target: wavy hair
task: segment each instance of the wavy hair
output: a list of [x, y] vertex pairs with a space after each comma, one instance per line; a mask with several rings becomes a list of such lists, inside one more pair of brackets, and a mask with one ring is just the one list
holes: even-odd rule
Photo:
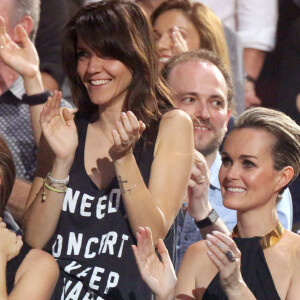
[[119, 0], [114, 0], [110, 1], [106, 0], [90, 4], [81, 8], [77, 14], [70, 21], [66, 27], [63, 43], [63, 63], [68, 76], [74, 101], [80, 111], [86, 113], [91, 116], [97, 112], [97, 106], [92, 103], [89, 97], [88, 93], [77, 72], [77, 43], [79, 39], [101, 57], [109, 57], [120, 61], [125, 64], [132, 73], [133, 78], [128, 90], [126, 98], [123, 106], [123, 111], [131, 110], [136, 116], [146, 124], [147, 128], [143, 136], [148, 141], [153, 141], [158, 129], [158, 123], [164, 112], [173, 108], [173, 104], [170, 92], [165, 83], [161, 77], [158, 64], [158, 56], [152, 28], [151, 24], [141, 8], [136, 4], [132, 2]]

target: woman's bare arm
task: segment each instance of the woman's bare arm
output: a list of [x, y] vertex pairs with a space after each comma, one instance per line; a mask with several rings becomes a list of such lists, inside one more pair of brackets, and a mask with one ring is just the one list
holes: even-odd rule
[[[25, 233], [25, 240], [34, 248], [43, 248], [54, 233], [59, 219], [64, 197], [64, 193], [60, 193], [44, 188], [44, 179], [50, 169], [53, 177], [59, 180], [63, 180], [68, 176], [74, 157], [78, 142], [77, 130], [73, 119], [73, 115], [66, 109], [60, 110], [60, 101], [62, 96], [60, 92], [54, 92], [53, 97], [49, 97], [41, 115], [41, 124], [44, 134], [47, 139], [42, 136], [39, 149], [36, 176], [34, 179], [27, 202], [23, 219], [23, 225]], [[46, 199], [42, 199], [42, 192], [45, 192]]]
[[9, 295], [8, 300], [19, 300], [23, 299], [38, 300], [46, 300], [50, 299], [56, 283], [59, 273], [57, 264], [54, 258], [49, 254], [43, 251], [36, 249], [29, 252], [20, 266], [17, 272], [15, 280], [15, 286], [12, 291]]
[[192, 167], [194, 149], [192, 123], [188, 115], [182, 111], [178, 110], [174, 110], [165, 114], [161, 121], [155, 147], [153, 164], [152, 163], [148, 189], [143, 180], [141, 174], [134, 157], [131, 152], [114, 161], [115, 168], [131, 228], [134, 233], [138, 231], [140, 227], [150, 227], [155, 245], [160, 238], [164, 238], [167, 233], [177, 214], [185, 194]]

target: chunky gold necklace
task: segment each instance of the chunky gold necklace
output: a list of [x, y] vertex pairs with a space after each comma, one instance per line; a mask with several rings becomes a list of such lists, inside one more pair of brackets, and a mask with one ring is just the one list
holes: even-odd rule
[[[282, 237], [284, 232], [284, 229], [279, 220], [273, 230], [266, 234], [262, 236], [260, 236], [260, 244], [263, 250], [264, 249], [265, 249], [275, 245]], [[237, 224], [234, 228], [232, 233], [232, 237], [239, 237], [239, 234]]]

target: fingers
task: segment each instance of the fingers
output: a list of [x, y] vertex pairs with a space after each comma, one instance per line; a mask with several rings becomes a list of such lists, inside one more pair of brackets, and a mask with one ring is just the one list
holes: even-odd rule
[[172, 34], [173, 46], [174, 54], [178, 54], [181, 53], [189, 51], [185, 40], [182, 35], [177, 26], [176, 25], [173, 29]]
[[7, 36], [8, 38], [6, 31], [4, 20], [1, 16], [0, 18], [0, 51], [1, 51], [5, 45], [7, 41]]
[[40, 123], [42, 124], [45, 123], [49, 123], [53, 117], [60, 115], [60, 108], [59, 110], [61, 100], [62, 98], [62, 92], [55, 90], [52, 96], [48, 97], [48, 99], [41, 113], [40, 119]]
[[137, 246], [132, 246], [133, 251], [136, 258], [137, 263], [140, 268], [147, 259], [149, 257], [154, 253], [155, 253], [155, 249], [153, 244], [152, 235], [150, 229], [146, 227], [145, 228], [141, 227], [140, 226], [139, 230], [136, 235], [137, 239]]
[[74, 114], [71, 112], [66, 108], [62, 108], [61, 113], [63, 119], [67, 125], [70, 125], [74, 123], [73, 118], [74, 120]]
[[138, 121], [135, 115], [130, 111], [126, 112], [128, 113], [122, 112], [121, 114], [120, 121], [116, 121], [116, 130], [112, 130], [112, 136], [114, 141], [114, 145], [116, 146], [118, 150], [123, 150], [127, 148], [131, 148], [137, 141], [146, 127], [144, 123], [142, 121]]
[[209, 248], [208, 255], [215, 264], [219, 270], [221, 270], [226, 266], [233, 263], [239, 263], [240, 255], [240, 253], [235, 244], [233, 240], [228, 237], [227, 238], [229, 239], [226, 239], [224, 234], [222, 234], [224, 239], [220, 239], [215, 235], [221, 236], [221, 233], [219, 234], [212, 235], [208, 234], [206, 243], [208, 248]]
[[167, 249], [162, 239], [159, 239], [157, 245], [157, 249], [161, 257], [162, 261], [164, 265], [172, 265], [172, 263]]
[[214, 236], [229, 247], [229, 249], [233, 251], [235, 255], [240, 256], [240, 252], [235, 243], [231, 238], [223, 233], [222, 233], [218, 231], [214, 231], [212, 232], [213, 236]]
[[28, 44], [32, 43], [31, 42], [27, 33], [25, 29], [22, 25], [18, 24], [20, 25], [17, 25], [16, 30], [18, 36], [25, 48]]

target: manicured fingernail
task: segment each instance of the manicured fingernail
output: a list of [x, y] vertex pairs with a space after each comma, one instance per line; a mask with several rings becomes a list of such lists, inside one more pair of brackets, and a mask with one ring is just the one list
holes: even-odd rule
[[207, 254], [210, 256], [213, 254], [209, 251], [207, 251]]
[[208, 240], [206, 240], [207, 245], [212, 245], [212, 243]]
[[211, 234], [207, 234], [206, 236], [209, 240], [210, 238], [211, 240], [212, 236]]

